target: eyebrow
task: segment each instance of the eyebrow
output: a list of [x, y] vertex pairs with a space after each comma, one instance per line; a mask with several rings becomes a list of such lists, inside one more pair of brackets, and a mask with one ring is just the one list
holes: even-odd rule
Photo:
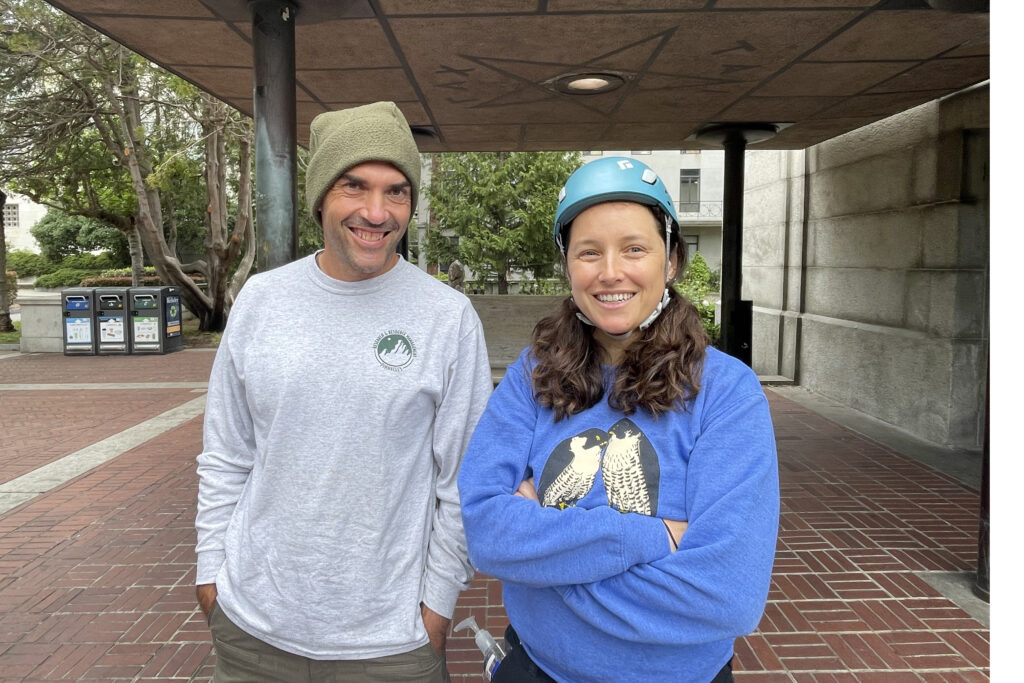
[[[618, 242], [621, 243], [646, 242], [650, 241], [650, 237], [641, 233], [634, 233], [622, 236]], [[604, 240], [597, 238], [591, 238], [589, 239], [582, 239], [576, 242], [576, 246], [603, 244]], [[663, 241], [663, 239], [658, 241]]]
[[[350, 173], [343, 173], [339, 178], [339, 180], [345, 180], [349, 182], [361, 185], [367, 185], [367, 180], [366, 179]], [[392, 189], [394, 190], [411, 188], [411, 183], [407, 180], [405, 180], [388, 185], [388, 189]]]

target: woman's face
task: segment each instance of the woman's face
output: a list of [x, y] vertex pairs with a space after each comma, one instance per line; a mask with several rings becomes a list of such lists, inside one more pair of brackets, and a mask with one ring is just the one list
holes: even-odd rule
[[[591, 207], [579, 214], [571, 224], [566, 259], [572, 295], [581, 312], [598, 327], [597, 340], [616, 362], [626, 340], [613, 340], [606, 335], [621, 335], [636, 329], [654, 310], [662, 298], [667, 279], [665, 266], [666, 252], [661, 226], [649, 208], [632, 202], [606, 202]], [[668, 272], [668, 278], [674, 277], [677, 259], [673, 253]]]

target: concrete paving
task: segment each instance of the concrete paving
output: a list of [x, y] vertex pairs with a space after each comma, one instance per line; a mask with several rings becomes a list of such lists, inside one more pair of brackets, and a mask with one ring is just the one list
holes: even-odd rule
[[[0, 681], [209, 681], [214, 660], [205, 623], [194, 603], [195, 456], [201, 449], [204, 390], [214, 354], [210, 350], [186, 350], [162, 356], [69, 356], [0, 352]], [[896, 431], [863, 420], [794, 387], [767, 387], [779, 449], [782, 505], [779, 544], [768, 607], [757, 631], [736, 643], [737, 681], [839, 682], [870, 681], [989, 681], [988, 609], [986, 603], [960, 604], [946, 595], [969, 589], [976, 568], [979, 498], [966, 466], [952, 454], [927, 453], [920, 443], [909, 449]], [[506, 623], [498, 581], [480, 575], [460, 599], [453, 624], [470, 615], [498, 636]], [[450, 639], [449, 666], [455, 682], [480, 681], [480, 658], [466, 633]], [[513, 357], [518, 340], [503, 340], [498, 361]], [[940, 468], [950, 461], [957, 465], [951, 475]]]

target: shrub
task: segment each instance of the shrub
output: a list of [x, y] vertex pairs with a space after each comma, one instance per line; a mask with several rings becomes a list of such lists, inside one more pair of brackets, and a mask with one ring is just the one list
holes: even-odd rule
[[[107, 269], [100, 273], [100, 277], [126, 277], [130, 278], [132, 274], [130, 267], [119, 268]], [[156, 275], [156, 269], [152, 266], [144, 266], [144, 275]]]
[[569, 295], [569, 288], [567, 282], [562, 278], [551, 278], [547, 279], [539, 279], [524, 281], [520, 283], [519, 293], [523, 295]]
[[714, 303], [718, 296], [718, 287], [719, 275], [711, 270], [699, 251], [687, 266], [685, 273], [680, 282], [676, 284], [676, 290], [690, 300], [696, 307], [702, 319], [704, 327], [713, 345], [717, 345], [720, 338], [720, 325], [714, 323], [715, 307]]
[[[130, 275], [109, 275], [108, 273], [118, 271], [106, 271], [99, 274], [92, 273], [81, 281], [80, 286], [85, 287], [132, 287], [132, 280]], [[147, 268], [139, 286], [160, 286], [164, 284], [152, 268]], [[199, 274], [190, 274], [190, 278], [199, 285], [204, 286], [206, 281]]]
[[80, 286], [81, 282], [85, 279], [96, 275], [95, 271], [69, 268], [62, 268], [50, 273], [39, 277], [35, 282], [35, 288], [41, 288], [56, 289]]
[[30, 277], [44, 275], [57, 270], [58, 265], [48, 260], [40, 254], [38, 254], [25, 250], [13, 250], [8, 252], [7, 257], [7, 267], [12, 271], [17, 273], [19, 277]]
[[107, 251], [99, 254], [84, 253], [71, 255], [64, 258], [60, 264], [60, 268], [71, 269], [101, 271], [112, 268], [118, 265]]
[[[132, 280], [131, 276], [108, 276], [104, 274], [97, 275], [91, 272], [90, 277], [84, 278], [79, 285], [83, 287], [132, 287]], [[158, 286], [162, 284], [159, 277], [155, 275], [147, 275], [142, 278], [139, 286]]]

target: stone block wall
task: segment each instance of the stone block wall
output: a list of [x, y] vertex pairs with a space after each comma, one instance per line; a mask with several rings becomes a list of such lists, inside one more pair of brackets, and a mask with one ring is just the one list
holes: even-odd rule
[[754, 300], [754, 369], [760, 374], [778, 374], [794, 378], [798, 384], [941, 446], [981, 449], [988, 334], [988, 88], [984, 87], [932, 102], [803, 151], [748, 151], [744, 211], [744, 297]]

